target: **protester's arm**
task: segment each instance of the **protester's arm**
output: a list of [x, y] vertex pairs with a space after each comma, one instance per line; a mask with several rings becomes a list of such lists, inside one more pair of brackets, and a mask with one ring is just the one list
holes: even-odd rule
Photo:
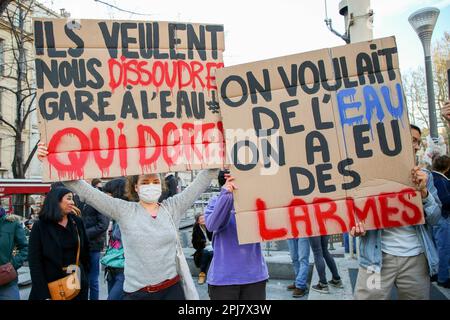
[[200, 196], [208, 187], [215, 176], [216, 178], [218, 174], [218, 170], [214, 169], [207, 170], [202, 170], [197, 176], [193, 182], [182, 192], [172, 197], [167, 199], [162, 202], [162, 206], [166, 208], [170, 215], [171, 214], [175, 224], [178, 228], [181, 218], [186, 214], [186, 212]]
[[109, 217], [115, 220], [120, 220], [121, 216], [130, 212], [133, 203], [122, 200], [123, 199], [114, 198], [93, 187], [89, 184], [84, 181], [80, 180], [74, 180], [72, 181], [65, 181], [64, 184], [66, 187], [79, 196], [81, 200], [94, 208], [100, 213]]
[[20, 268], [27, 259], [28, 255], [28, 242], [26, 238], [25, 232], [20, 223], [16, 223], [14, 237], [14, 241], [15, 245], [19, 252], [12, 258], [12, 263], [14, 267], [16, 270]]
[[427, 172], [428, 178], [427, 183], [427, 187], [428, 193], [427, 197], [423, 199], [423, 207], [425, 215], [426, 222], [431, 225], [436, 225], [439, 221], [441, 217], [441, 204], [437, 192], [436, 188], [434, 185], [432, 174]]
[[29, 244], [28, 259], [31, 279], [32, 281], [33, 291], [37, 299], [41, 300], [50, 299], [51, 297], [49, 291], [47, 282], [44, 277], [43, 256], [42, 250], [43, 246], [40, 235], [40, 225], [38, 221], [32, 228], [29, 240]]
[[[72, 180], [74, 181], [67, 181], [63, 182], [65, 186], [73, 192], [79, 197], [81, 201], [86, 203], [98, 210], [102, 214], [103, 214], [118, 221], [122, 215], [126, 214], [132, 210], [133, 204], [117, 198], [112, 198], [84, 181]], [[39, 143], [36, 151], [38, 159], [42, 162], [49, 154], [48, 150], [44, 143]]]
[[205, 213], [205, 217], [206, 225], [207, 229], [212, 232], [217, 232], [227, 226], [230, 220], [233, 207], [233, 194], [228, 189], [222, 188], [221, 192], [215, 203], [214, 207], [211, 213]]

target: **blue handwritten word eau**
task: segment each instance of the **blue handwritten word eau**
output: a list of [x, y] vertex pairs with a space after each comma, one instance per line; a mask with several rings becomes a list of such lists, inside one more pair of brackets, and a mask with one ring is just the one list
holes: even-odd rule
[[[371, 152], [362, 149], [363, 145], [369, 142], [364, 136], [364, 132], [369, 131], [373, 141], [374, 139], [372, 127], [373, 120], [376, 120], [376, 126], [381, 150], [385, 155], [393, 156], [399, 153], [402, 149], [400, 135], [399, 121], [404, 128], [402, 117], [405, 111], [404, 97], [401, 85], [397, 83], [394, 90], [387, 86], [383, 86], [375, 87], [371, 85], [367, 85], [362, 87], [345, 89], [338, 91], [337, 98], [340, 121], [346, 152], [347, 154], [347, 145], [344, 130], [345, 125], [352, 126], [356, 150], [363, 157], [372, 156]], [[390, 147], [386, 135], [385, 124], [385, 120], [387, 113], [391, 115], [393, 119], [390, 123], [393, 135], [394, 147]], [[362, 96], [361, 100], [355, 99], [358, 93]], [[392, 94], [396, 95], [395, 99], [392, 99]], [[356, 147], [358, 146], [361, 146], [360, 150]], [[397, 103], [392, 102], [397, 100]]]
[[[370, 85], [362, 86], [363, 94], [363, 102], [354, 100], [358, 89], [353, 88], [340, 90], [337, 94], [338, 105], [341, 124], [341, 126], [349, 125], [350, 126], [363, 123], [364, 119], [370, 126], [374, 111], [379, 122], [383, 121], [385, 116], [379, 94], [376, 88]], [[387, 111], [391, 114], [393, 118], [401, 120], [404, 110], [404, 104], [403, 93], [401, 85], [397, 83], [395, 87], [397, 95], [398, 105], [394, 107], [391, 97], [391, 89], [387, 86], [381, 86], [380, 89]], [[347, 110], [352, 109], [359, 111], [363, 107], [364, 114], [356, 116], [350, 117], [347, 116]]]

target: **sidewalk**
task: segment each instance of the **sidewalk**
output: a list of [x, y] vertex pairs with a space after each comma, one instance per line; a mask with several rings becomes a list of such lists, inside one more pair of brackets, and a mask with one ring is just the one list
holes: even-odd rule
[[[330, 286], [330, 294], [323, 294], [310, 290], [303, 298], [292, 298], [292, 292], [285, 288], [294, 281], [294, 275], [292, 265], [288, 251], [268, 251], [264, 250], [264, 254], [269, 271], [270, 278], [266, 290], [268, 300], [352, 300], [358, 271], [358, 263], [356, 259], [352, 259], [349, 255], [344, 253], [344, 248], [336, 243], [335, 250], [330, 251], [334, 257], [345, 288], [341, 289], [334, 288]], [[29, 267], [23, 267], [19, 269], [19, 282], [21, 299], [28, 299], [29, 292], [31, 287], [30, 282]], [[439, 287], [433, 282], [431, 290], [431, 299], [440, 300], [450, 300], [450, 289], [446, 289]], [[183, 248], [184, 252], [196, 283], [199, 269], [195, 267], [192, 256], [194, 249], [190, 248]], [[314, 262], [312, 252], [310, 255], [310, 276], [308, 279], [309, 287], [318, 283], [318, 274], [314, 267]], [[103, 278], [104, 272], [100, 271], [100, 300], [106, 300], [107, 296], [107, 285]], [[200, 297], [203, 300], [209, 300], [207, 284], [200, 285], [196, 284]], [[327, 278], [331, 280], [331, 273], [327, 270]], [[396, 299], [396, 292], [392, 298]]]

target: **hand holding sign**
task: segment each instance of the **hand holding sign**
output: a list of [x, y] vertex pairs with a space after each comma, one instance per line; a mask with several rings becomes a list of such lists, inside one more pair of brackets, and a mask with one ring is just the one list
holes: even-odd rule
[[412, 180], [413, 182], [421, 193], [422, 198], [426, 198], [428, 194], [427, 185], [428, 177], [427, 173], [423, 171], [418, 167], [417, 166], [412, 169], [411, 175], [412, 173]]
[[450, 101], [447, 101], [444, 105], [442, 109], [441, 115], [450, 123]]
[[225, 174], [226, 182], [224, 186], [224, 188], [230, 192], [234, 192], [233, 191], [238, 189], [233, 181], [236, 179], [229, 174]]
[[364, 227], [364, 223], [359, 222], [351, 229], [350, 234], [353, 237], [365, 236], [366, 235], [366, 231]]
[[39, 144], [38, 142], [37, 156], [39, 160], [40, 161], [42, 162], [48, 155], [48, 153], [46, 145], [44, 143], [40, 142]]

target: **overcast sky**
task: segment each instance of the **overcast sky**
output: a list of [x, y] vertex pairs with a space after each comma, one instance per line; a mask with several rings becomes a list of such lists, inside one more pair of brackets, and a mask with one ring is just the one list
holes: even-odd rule
[[[41, 2], [58, 12], [62, 7], [70, 12], [72, 18], [112, 19], [121, 19], [194, 22], [223, 24], [225, 28], [225, 51], [224, 58], [226, 66], [330, 47], [344, 44], [342, 40], [328, 31], [324, 22], [325, 14], [324, 0], [125, 0], [102, 0], [123, 9], [144, 14], [145, 16], [121, 12], [93, 0], [42, 0]], [[423, 53], [420, 41], [408, 22], [408, 16], [416, 10], [426, 6], [438, 7], [441, 12], [433, 37], [433, 41], [442, 37], [445, 31], [450, 32], [450, 0], [372, 0], [371, 5], [375, 13], [374, 20], [374, 38], [396, 35], [399, 50], [400, 64], [403, 71], [423, 64]], [[344, 22], [338, 11], [339, 0], [328, 0], [328, 14], [337, 30], [344, 32]]]

